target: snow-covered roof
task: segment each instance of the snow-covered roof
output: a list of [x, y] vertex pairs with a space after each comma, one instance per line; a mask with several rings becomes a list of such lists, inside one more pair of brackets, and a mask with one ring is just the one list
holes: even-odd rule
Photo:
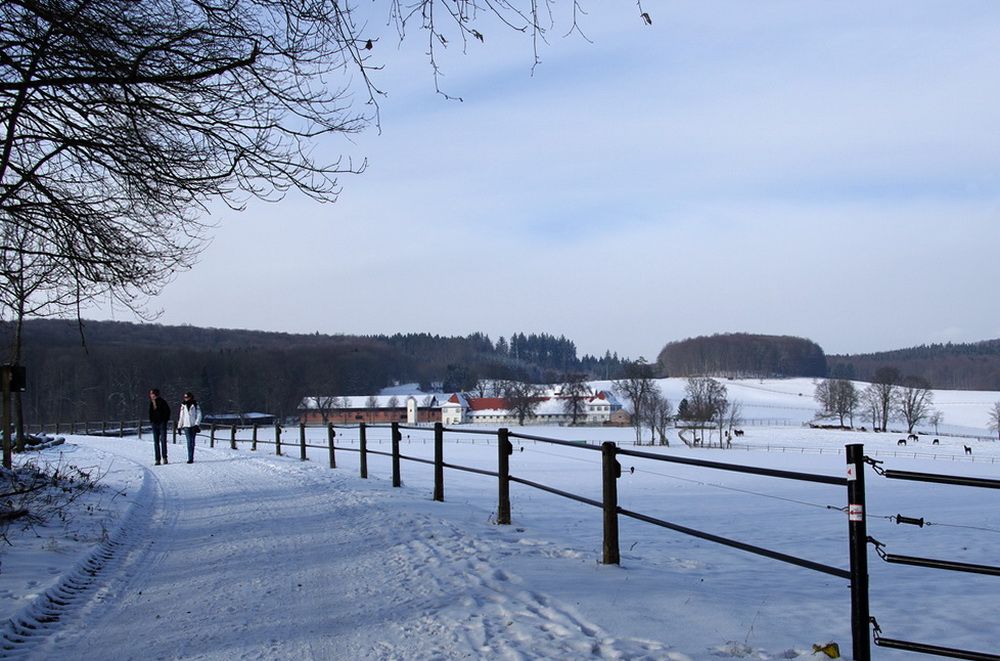
[[417, 403], [418, 407], [429, 407], [436, 408], [440, 406], [438, 396], [429, 395], [409, 395], [344, 396], [334, 398], [330, 397], [316, 396], [304, 397], [298, 409], [318, 409], [321, 403], [328, 408], [339, 409], [370, 409], [373, 402], [376, 408], [390, 408], [394, 406], [398, 408], [406, 408], [408, 399], [413, 398]]

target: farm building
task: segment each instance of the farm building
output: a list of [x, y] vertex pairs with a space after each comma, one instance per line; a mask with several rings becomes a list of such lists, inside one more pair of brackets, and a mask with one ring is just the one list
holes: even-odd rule
[[[305, 397], [299, 407], [301, 421], [308, 423], [365, 424], [392, 423], [415, 424], [441, 422], [446, 425], [475, 424], [493, 426], [518, 424], [518, 417], [503, 397], [473, 397], [460, 392], [449, 395], [322, 397]], [[599, 391], [583, 399], [577, 417], [577, 425], [607, 425], [628, 424], [628, 415], [611, 392]], [[566, 425], [572, 424], [573, 417], [568, 410], [568, 399], [556, 393], [549, 393], [539, 397], [534, 413], [524, 422], [531, 424]]]

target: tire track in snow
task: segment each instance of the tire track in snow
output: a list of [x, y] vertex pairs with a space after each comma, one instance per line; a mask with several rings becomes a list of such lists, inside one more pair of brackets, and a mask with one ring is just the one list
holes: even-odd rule
[[146, 536], [154, 515], [163, 505], [158, 483], [151, 477], [149, 469], [144, 468], [142, 482], [134, 498], [115, 527], [101, 543], [68, 573], [5, 623], [0, 630], [0, 658], [9, 659], [22, 658], [32, 653], [52, 635], [61, 630], [67, 621], [81, 616], [95, 601], [101, 599], [110, 582], [133, 562], [141, 540]]

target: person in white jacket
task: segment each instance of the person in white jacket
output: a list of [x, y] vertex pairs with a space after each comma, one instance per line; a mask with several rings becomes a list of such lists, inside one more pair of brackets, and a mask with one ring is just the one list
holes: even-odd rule
[[187, 463], [193, 463], [194, 459], [195, 439], [197, 434], [200, 430], [200, 424], [202, 417], [201, 410], [194, 396], [190, 391], [184, 394], [182, 404], [179, 409], [177, 424], [178, 431], [182, 431], [186, 437], [188, 457]]

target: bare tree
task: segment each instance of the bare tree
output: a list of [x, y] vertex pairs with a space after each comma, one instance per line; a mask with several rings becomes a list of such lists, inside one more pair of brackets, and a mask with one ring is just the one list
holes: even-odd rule
[[880, 424], [874, 425], [886, 432], [889, 419], [897, 405], [898, 385], [902, 377], [896, 368], [888, 367], [878, 368], [875, 373], [873, 381], [867, 388], [867, 403], [874, 411], [876, 417]]
[[536, 412], [542, 401], [542, 388], [534, 384], [522, 382], [510, 382], [507, 386], [504, 394], [509, 409], [517, 418], [518, 424], [523, 426], [526, 419], [534, 417]]
[[323, 423], [329, 423], [333, 411], [340, 406], [341, 401], [340, 397], [329, 395], [323, 395], [306, 398], [306, 405], [311, 405], [320, 415]]
[[[74, 287], [71, 268], [63, 262], [38, 260], [30, 252], [40, 249], [38, 237], [16, 225], [0, 225], [0, 320], [9, 320], [11, 324], [10, 346], [7, 362], [14, 365], [20, 365], [22, 360], [23, 332], [24, 320], [30, 317], [41, 317], [61, 314], [68, 310], [72, 311], [87, 297]], [[24, 425], [24, 414], [20, 392], [15, 392], [12, 399], [15, 436], [20, 447], [25, 436]]]
[[874, 431], [880, 431], [879, 425], [881, 417], [881, 410], [878, 393], [873, 385], [869, 384], [861, 393], [861, 407], [870, 420]]
[[988, 429], [998, 434], [998, 438], [1000, 438], [1000, 401], [994, 403], [993, 407], [988, 411]]
[[[34, 259], [68, 264], [77, 291], [106, 293], [113, 301], [137, 311], [145, 297], [156, 294], [175, 272], [191, 267], [204, 246], [208, 228], [199, 218], [210, 202], [219, 201], [240, 210], [251, 197], [276, 201], [292, 189], [323, 202], [337, 199], [337, 176], [365, 168], [339, 158], [320, 160], [330, 149], [317, 149], [318, 139], [357, 132], [378, 120], [377, 100], [382, 93], [372, 81], [378, 36], [370, 34], [367, 20], [357, 21], [351, 0], [144, 0], [68, 0], [64, 2], [4, 1], [0, 13], [0, 225], [19, 227], [37, 240], [23, 250]], [[388, 0], [380, 5], [402, 40], [411, 29], [428, 36], [430, 65], [437, 81], [436, 53], [450, 43], [481, 39], [492, 28], [530, 33], [537, 48], [553, 20], [555, 4], [550, 0], [418, 0], [412, 3]], [[570, 8], [570, 32], [577, 31], [578, 5]], [[352, 110], [352, 103], [363, 104], [365, 111]]]
[[850, 418], [853, 427], [853, 416], [860, 403], [860, 397], [855, 386], [851, 381], [839, 379], [827, 379], [817, 384], [814, 397], [821, 406], [820, 416], [837, 416], [842, 427], [845, 423], [845, 418]]
[[626, 402], [631, 410], [632, 424], [635, 430], [637, 443], [641, 442], [641, 432], [646, 423], [647, 415], [646, 407], [654, 387], [652, 366], [647, 363], [644, 358], [641, 357], [635, 361], [629, 362], [623, 365], [623, 378], [613, 382], [613, 391]]
[[132, 310], [139, 296], [155, 294], [175, 271], [191, 267], [204, 243], [206, 226], [196, 218], [210, 200], [220, 199], [233, 208], [241, 208], [250, 196], [276, 200], [292, 188], [322, 201], [336, 197], [336, 174], [359, 168], [315, 161], [312, 143], [323, 135], [358, 131], [363, 125], [361, 118], [344, 107], [340, 88], [328, 89], [327, 75], [347, 68], [367, 70], [349, 13], [335, 0], [308, 4], [249, 0], [150, 1], [91, 0], [45, 3], [11, 0], [0, 7], [0, 223], [25, 231], [31, 240], [23, 250], [35, 260], [66, 263], [78, 292], [102, 291]]
[[939, 434], [939, 425], [943, 423], [944, 417], [943, 412], [939, 410], [935, 410], [930, 416], [927, 420], [935, 427], [935, 434]]
[[479, 378], [476, 382], [472, 389], [472, 394], [478, 398], [484, 398], [491, 387], [491, 383], [488, 379]]
[[912, 434], [914, 427], [928, 417], [932, 412], [933, 396], [929, 382], [924, 378], [917, 376], [909, 376], [901, 380], [897, 397], [899, 415], [907, 423], [907, 432]]
[[646, 407], [649, 419], [651, 433], [658, 437], [660, 445], [669, 446], [669, 441], [667, 437], [666, 432], [673, 418], [673, 406], [670, 400], [662, 395], [657, 386], [656, 391], [650, 395], [650, 399]]
[[688, 402], [687, 413], [688, 418], [698, 423], [703, 430], [713, 422], [717, 422], [720, 430], [720, 443], [721, 441], [721, 431], [729, 405], [726, 387], [714, 379], [707, 377], [690, 378], [685, 386], [686, 398]]
[[561, 395], [563, 399], [564, 410], [571, 416], [571, 425], [576, 425], [579, 421], [581, 416], [585, 413], [587, 400], [591, 394], [591, 390], [585, 374], [573, 373], [564, 376], [561, 391]]
[[742, 402], [737, 401], [733, 401], [729, 403], [726, 413], [726, 426], [729, 434], [731, 434], [736, 427], [742, 424], [743, 420], [743, 407]]

